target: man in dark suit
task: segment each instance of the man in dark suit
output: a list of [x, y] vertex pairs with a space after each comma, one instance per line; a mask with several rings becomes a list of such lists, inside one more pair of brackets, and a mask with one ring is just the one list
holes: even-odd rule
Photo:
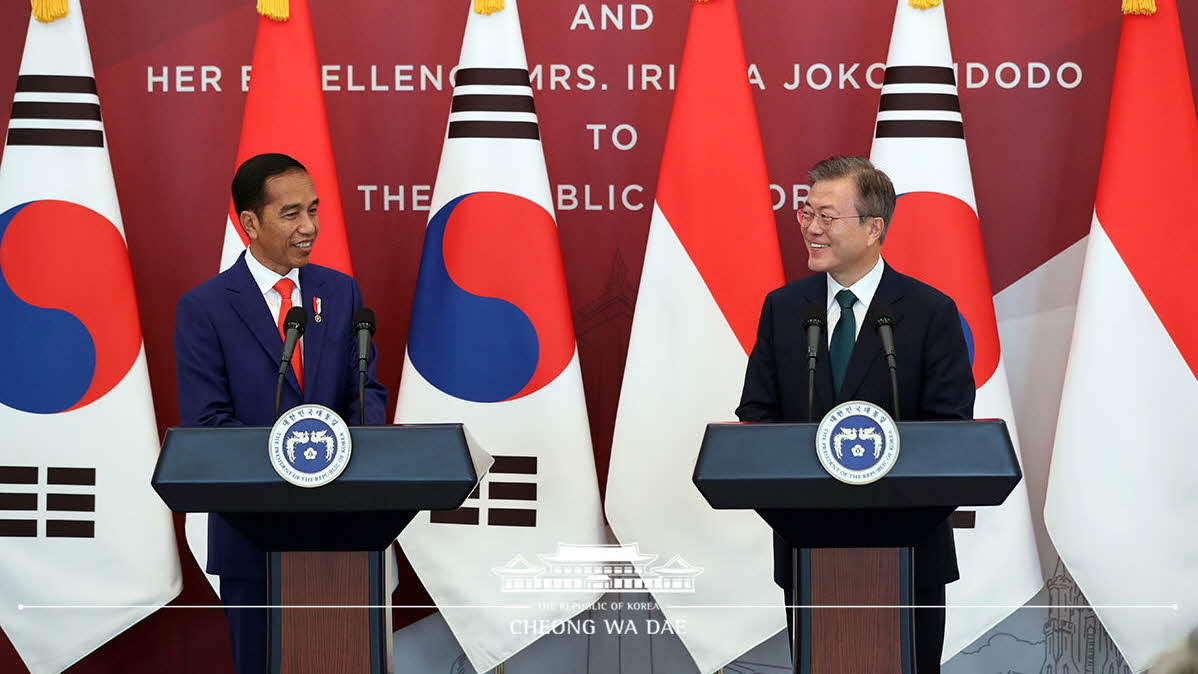
[[[881, 247], [895, 207], [895, 191], [889, 178], [864, 158], [834, 157], [818, 163], [810, 172], [811, 190], [799, 217], [812, 271], [819, 272], [768, 293], [760, 316], [757, 340], [749, 360], [738, 418], [753, 422], [816, 422], [833, 407], [848, 400], [866, 400], [893, 412], [889, 374], [875, 325], [881, 307], [887, 306], [894, 321], [901, 409], [905, 420], [972, 419], [975, 387], [958, 311], [952, 299], [928, 285], [895, 271], [881, 260]], [[946, 584], [959, 578], [951, 529], [945, 520], [915, 548], [915, 604], [943, 607]], [[920, 674], [938, 673], [944, 635], [944, 609], [915, 610], [916, 671]], [[827, 339], [820, 343], [812, 419], [808, 419], [808, 378], [804, 319], [812, 310], [826, 314]], [[792, 605], [792, 548], [775, 536], [775, 581], [784, 588], [787, 605]]]
[[[316, 187], [302, 164], [283, 154], [266, 154], [251, 158], [240, 166], [232, 182], [233, 203], [250, 244], [232, 267], [185, 294], [177, 305], [175, 343], [181, 426], [268, 426], [274, 423], [274, 393], [282, 347], [282, 319], [292, 306], [305, 306], [311, 319], [294, 353], [281, 398], [281, 411], [306, 402], [329, 406], [351, 424], [359, 421], [357, 344], [352, 329], [353, 314], [363, 304], [355, 279], [335, 270], [307, 263], [319, 229]], [[228, 606], [266, 605], [266, 554], [216, 513], [209, 516], [207, 572], [221, 576], [221, 602]], [[238, 674], [260, 674], [266, 671], [267, 612], [263, 609], [226, 609], [233, 655]], [[365, 403], [367, 424], [385, 424], [386, 390], [375, 377], [375, 349], [371, 346]]]

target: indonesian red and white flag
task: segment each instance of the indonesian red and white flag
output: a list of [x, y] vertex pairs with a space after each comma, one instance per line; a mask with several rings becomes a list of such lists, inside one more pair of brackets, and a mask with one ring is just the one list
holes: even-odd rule
[[[870, 159], [893, 180], [898, 198], [894, 218], [889, 228], [882, 253], [888, 263], [952, 296], [959, 308], [977, 389], [974, 413], [976, 418], [1002, 418], [1007, 424], [1018, 455], [1019, 442], [999, 340], [953, 64], [944, 5], [924, 10], [911, 7], [908, 0], [898, 2]], [[953, 529], [961, 578], [946, 587], [948, 608], [942, 660], [948, 660], [1036, 594], [1043, 585], [1025, 481], [1021, 481], [1001, 506], [969, 509], [963, 525]]]
[[[249, 88], [247, 93], [239, 148], [234, 169], [249, 158], [265, 153], [285, 153], [304, 164], [313, 180], [320, 199], [320, 230], [310, 258], [311, 262], [353, 275], [340, 194], [322, 89], [320, 72], [307, 0], [290, 0], [290, 18], [282, 22], [259, 16]], [[249, 243], [230, 201], [219, 271], [224, 271], [234, 264]], [[201, 569], [205, 568], [207, 556], [207, 513], [189, 513], [185, 522], [188, 544]], [[209, 582], [218, 589], [218, 578], [208, 575]]]
[[78, 0], [69, 0], [66, 17], [45, 24], [30, 18], [0, 170], [0, 435], [0, 628], [33, 674], [61, 672], [176, 597], [182, 585], [171, 514], [149, 484], [159, 445], [133, 278], [85, 26]]
[[590, 606], [602, 593], [603, 565], [610, 574], [616, 551], [606, 544], [578, 355], [552, 200], [516, 1], [506, 0], [506, 8], [486, 14], [469, 10], [418, 276], [396, 413], [397, 423], [460, 422], [495, 461], [477, 489], [459, 510], [418, 514], [399, 538], [405, 553], [476, 671], [487, 671]]
[[1194, 194], [1198, 194], [1198, 129], [1176, 0], [1158, 0], [1155, 16], [1127, 15], [1123, 20], [1094, 215], [1086, 252], [1072, 344], [1064, 385], [1045, 508], [1046, 523], [1059, 554], [1134, 672], [1145, 668], [1157, 654], [1173, 646], [1198, 623], [1198, 482], [1194, 446], [1187, 424], [1198, 417], [1198, 317], [1195, 313], [1193, 269], [1198, 265], [1198, 228], [1193, 221]]
[[[755, 341], [759, 310], [767, 293], [785, 283], [764, 157], [734, 0], [693, 3], [679, 81], [667, 134], [617, 414], [607, 486], [606, 511], [614, 533], [623, 544], [638, 543], [641, 553], [658, 555], [661, 562], [677, 557], [703, 572], [694, 579], [694, 594], [655, 593], [666, 619], [686, 621], [679, 635], [702, 673], [713, 672], [786, 627], [781, 591], [772, 580], [772, 532], [755, 512], [712, 510], [692, 483], [692, 474], [705, 427], [708, 422], [734, 421], [749, 354]], [[726, 609], [684, 609], [678, 604], [723, 605]]]
[[[235, 167], [256, 155], [275, 152], [289, 155], [304, 164], [313, 180], [320, 199], [320, 232], [309, 261], [352, 275], [345, 223], [321, 83], [321, 71], [315, 48], [313, 31], [307, 0], [290, 0], [290, 18], [282, 22], [259, 16], [249, 87], [246, 98], [240, 142]], [[220, 266], [222, 271], [232, 265], [248, 242], [230, 203]]]

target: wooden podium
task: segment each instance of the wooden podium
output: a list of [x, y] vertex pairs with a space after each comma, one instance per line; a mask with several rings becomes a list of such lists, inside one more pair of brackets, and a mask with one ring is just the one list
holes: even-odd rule
[[[897, 423], [902, 449], [890, 474], [865, 486], [845, 484], [830, 476], [818, 461], [815, 446], [817, 424], [708, 424], [694, 473], [694, 482], [713, 509], [756, 509], [777, 534], [799, 550], [793, 571], [797, 581], [795, 634], [800, 647], [794, 654], [794, 670], [803, 674], [913, 674], [912, 547], [960, 506], [999, 506], [1023, 477], [1005, 423], [1000, 420]], [[819, 606], [884, 608], [823, 608]]]
[[333, 482], [317, 488], [300, 488], [281, 479], [271, 466], [266, 449], [271, 428], [169, 428], [151, 483], [165, 503], [175, 512], [218, 512], [264, 550], [271, 551], [268, 575], [270, 625], [268, 650], [272, 674], [343, 672], [385, 674], [391, 671], [391, 635], [384, 551], [420, 510], [447, 510], [459, 507], [476, 485], [478, 475], [460, 423], [350, 428], [354, 452], [343, 473]]

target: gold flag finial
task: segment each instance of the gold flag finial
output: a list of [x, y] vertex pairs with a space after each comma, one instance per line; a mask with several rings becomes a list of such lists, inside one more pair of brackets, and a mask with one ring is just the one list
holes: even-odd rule
[[473, 11], [480, 14], [489, 15], [502, 10], [505, 8], [505, 0], [473, 0]]
[[1154, 15], [1157, 9], [1155, 0], [1123, 0], [1122, 5], [1123, 14], [1150, 15]]
[[68, 0], [31, 0], [32, 11], [34, 18], [40, 22], [48, 23], [58, 19], [66, 17], [68, 13]]
[[927, 10], [941, 5], [943, 0], [907, 0], [910, 7], [921, 10]]
[[275, 21], [287, 21], [290, 15], [289, 0], [257, 0], [257, 10], [259, 14]]

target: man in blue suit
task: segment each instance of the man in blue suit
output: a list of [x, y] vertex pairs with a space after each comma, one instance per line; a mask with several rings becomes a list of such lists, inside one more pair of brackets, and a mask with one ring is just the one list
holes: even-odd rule
[[[820, 272], [790, 283], [767, 294], [759, 321], [757, 341], [750, 355], [738, 417], [751, 422], [806, 422], [808, 402], [807, 339], [803, 321], [810, 310], [826, 315], [825, 341], [819, 344], [812, 422], [820, 420], [832, 407], [850, 400], [868, 401], [894, 412], [889, 375], [875, 325], [882, 307], [887, 306], [893, 319], [900, 401], [904, 420], [972, 420], [975, 386], [958, 310], [952, 299], [928, 285], [894, 270], [881, 259], [882, 243], [896, 205], [895, 190], [889, 178], [863, 157], [834, 157], [818, 163], [810, 172], [811, 190], [799, 218], [812, 272]], [[938, 607], [945, 603], [945, 585], [960, 578], [949, 522], [943, 521], [914, 549], [915, 605]], [[915, 610], [915, 674], [939, 673], [946, 615], [943, 607]], [[787, 605], [792, 605], [792, 548], [775, 535], [775, 581], [784, 589]], [[787, 611], [788, 626], [793, 629], [791, 612]]]
[[[282, 318], [292, 306], [304, 306], [311, 317], [295, 353], [281, 396], [281, 411], [308, 402], [330, 407], [351, 424], [359, 421], [357, 344], [352, 328], [353, 313], [363, 304], [355, 279], [335, 270], [307, 263], [319, 229], [317, 211], [319, 200], [312, 180], [302, 164], [283, 154], [263, 154], [247, 160], [238, 168], [232, 183], [232, 198], [242, 227], [250, 241], [247, 251], [227, 270], [186, 293], [177, 305], [175, 339], [179, 407], [182, 426], [271, 426], [274, 422], [274, 393], [282, 347]], [[263, 609], [236, 609], [229, 606], [261, 606], [267, 604], [267, 555], [218, 514], [209, 514], [207, 572], [219, 575], [236, 669], [239, 674], [261, 674], [267, 671], [267, 612]], [[365, 402], [366, 424], [384, 424], [387, 393], [375, 376], [375, 348], [371, 346]]]

